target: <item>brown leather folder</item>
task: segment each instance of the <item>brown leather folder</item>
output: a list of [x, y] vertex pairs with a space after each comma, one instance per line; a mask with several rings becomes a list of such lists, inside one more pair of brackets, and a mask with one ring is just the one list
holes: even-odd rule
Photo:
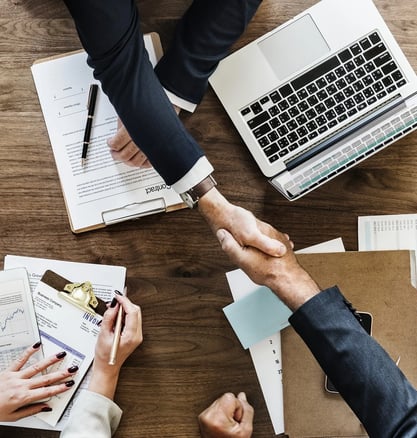
[[[417, 292], [411, 283], [411, 272], [415, 272], [414, 252], [406, 251], [375, 251], [373, 252], [354, 252], [323, 254], [299, 254], [298, 258], [303, 267], [307, 270], [323, 289], [334, 285], [338, 285], [343, 294], [357, 310], [369, 312], [373, 315], [372, 335], [385, 349], [394, 361], [401, 357], [399, 366], [412, 383], [417, 387]], [[324, 384], [325, 375], [304, 343], [291, 327], [282, 330], [282, 355], [284, 398], [284, 413], [285, 429], [290, 438], [309, 437], [348, 437], [367, 436], [365, 430], [357, 418], [339, 395], [326, 392]]]

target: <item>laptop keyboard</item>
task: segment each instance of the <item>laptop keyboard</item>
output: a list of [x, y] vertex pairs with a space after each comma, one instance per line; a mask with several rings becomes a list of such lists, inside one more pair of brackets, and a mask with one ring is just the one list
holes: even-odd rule
[[346, 143], [343, 147], [327, 153], [319, 162], [313, 163], [299, 172], [293, 174], [291, 180], [282, 187], [286, 195], [290, 199], [295, 199], [310, 191], [378, 151], [404, 136], [409, 132], [417, 128], [417, 102], [410, 107], [403, 110], [389, 119], [381, 122], [377, 125], [369, 132], [364, 133], [361, 137]]
[[406, 81], [379, 34], [375, 31], [288, 83], [278, 88], [241, 110], [242, 115], [269, 161], [273, 163], [312, 140], [357, 114], [366, 111], [366, 108], [384, 98], [406, 83]]

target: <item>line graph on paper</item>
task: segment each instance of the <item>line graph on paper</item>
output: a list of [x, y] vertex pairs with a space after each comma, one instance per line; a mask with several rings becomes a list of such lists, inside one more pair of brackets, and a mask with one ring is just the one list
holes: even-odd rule
[[[33, 339], [33, 333], [29, 316], [25, 310], [24, 297], [20, 291], [11, 289], [11, 293], [0, 295], [0, 345], [1, 349], [0, 362], [0, 370], [7, 368], [11, 363], [19, 358], [26, 348], [27, 339]], [[9, 287], [12, 286], [9, 282]]]
[[18, 307], [11, 307], [6, 310], [0, 310], [0, 340], [4, 337], [8, 337], [8, 338], [24, 334], [28, 334], [30, 331], [30, 324], [26, 316], [24, 308], [22, 306]]
[[[23, 273], [7, 271], [0, 271], [0, 280], [5, 276], [4, 281], [0, 281], [0, 370], [5, 369], [13, 362], [20, 358], [25, 350], [39, 340], [39, 335], [28, 280], [23, 277]], [[31, 362], [42, 356], [42, 354], [37, 352], [28, 362]]]

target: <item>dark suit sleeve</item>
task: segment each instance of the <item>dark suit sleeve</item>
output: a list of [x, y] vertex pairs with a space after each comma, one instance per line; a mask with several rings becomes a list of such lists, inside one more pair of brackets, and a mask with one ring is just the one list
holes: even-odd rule
[[354, 315], [354, 310], [348, 301], [342, 296], [337, 287], [333, 287], [322, 292], [311, 299], [297, 310], [290, 318], [290, 322], [309, 348], [324, 371], [362, 423], [371, 437], [379, 438], [390, 437], [417, 437], [417, 392], [381, 346], [370, 336], [364, 330]]
[[81, 41], [89, 56], [88, 62], [94, 69], [94, 75], [101, 83], [104, 90], [135, 143], [141, 148], [155, 168], [169, 185], [176, 182], [186, 174], [203, 154], [201, 148], [186, 130], [176, 114], [153, 70], [144, 47], [143, 37], [140, 27], [138, 13], [134, 0], [64, 0], [74, 19]]
[[247, 25], [255, 13], [262, 0], [194, 0], [178, 24], [173, 42], [157, 66], [155, 70], [163, 86], [178, 96], [197, 104], [200, 102], [207, 87], [209, 77], [219, 63], [229, 52], [232, 45], [244, 31]]

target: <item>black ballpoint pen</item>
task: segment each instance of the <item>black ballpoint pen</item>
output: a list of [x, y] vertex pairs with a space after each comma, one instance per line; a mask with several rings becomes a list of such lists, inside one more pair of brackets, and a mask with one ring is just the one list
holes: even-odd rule
[[90, 141], [91, 131], [92, 125], [95, 109], [98, 90], [98, 85], [93, 83], [90, 87], [87, 105], [88, 114], [87, 119], [84, 135], [82, 152], [81, 161], [81, 165], [84, 166], [86, 161], [87, 153]]

